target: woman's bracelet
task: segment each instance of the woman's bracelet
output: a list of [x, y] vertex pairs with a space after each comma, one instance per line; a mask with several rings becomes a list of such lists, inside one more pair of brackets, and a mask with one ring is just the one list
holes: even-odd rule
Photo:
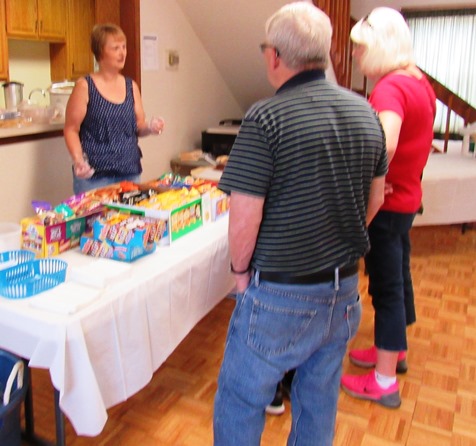
[[242, 275], [249, 273], [251, 269], [249, 265], [246, 270], [239, 271], [235, 270], [232, 263], [230, 261], [230, 270], [233, 274]]

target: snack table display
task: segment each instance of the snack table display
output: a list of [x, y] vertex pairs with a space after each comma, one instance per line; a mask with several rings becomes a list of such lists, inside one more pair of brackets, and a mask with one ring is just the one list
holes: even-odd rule
[[30, 367], [49, 369], [52, 383], [59, 393], [59, 406], [70, 421], [78, 435], [96, 436], [101, 432], [107, 420], [107, 409], [127, 399], [148, 384], [155, 372], [196, 324], [223, 298], [233, 289], [234, 281], [229, 271], [228, 241], [227, 236], [228, 218], [224, 217], [217, 221], [203, 226], [168, 246], [158, 247], [155, 252], [132, 263], [125, 263], [82, 255], [78, 248], [61, 254], [58, 258], [67, 262], [68, 268], [65, 282], [53, 289], [25, 299], [12, 299], [0, 298], [0, 347], [29, 360]]

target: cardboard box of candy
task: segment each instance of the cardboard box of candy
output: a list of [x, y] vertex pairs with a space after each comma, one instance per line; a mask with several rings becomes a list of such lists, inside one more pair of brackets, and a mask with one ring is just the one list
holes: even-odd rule
[[202, 196], [202, 218], [204, 224], [214, 221], [223, 216], [228, 214], [230, 202], [229, 197], [222, 191], [217, 188], [217, 183], [213, 181], [190, 177], [183, 177], [169, 173], [161, 176], [158, 180], [154, 180], [143, 184], [142, 188], [146, 187], [163, 193], [166, 188], [173, 189], [182, 189], [186, 188], [190, 191], [195, 191]]
[[[174, 176], [172, 182], [167, 174], [164, 178], [139, 185], [136, 190], [132, 190], [124, 199], [124, 193], [120, 198], [121, 202], [108, 202], [107, 206], [114, 209], [123, 210], [136, 214], [165, 220], [167, 224], [164, 235], [160, 243], [162, 245], [167, 245], [201, 226], [203, 222], [202, 204], [200, 191], [188, 184], [183, 183], [181, 178]], [[192, 178], [188, 179], [193, 182]]]
[[103, 208], [101, 207], [85, 215], [71, 218], [63, 221], [50, 224], [39, 216], [25, 218], [21, 220], [22, 235], [21, 244], [21, 248], [34, 252], [37, 258], [43, 258], [55, 256], [69, 249], [79, 246], [81, 235], [92, 228], [93, 222], [103, 213]]
[[122, 261], [130, 262], [151, 253], [155, 251], [157, 245], [163, 237], [166, 227], [166, 222], [163, 220], [121, 212], [114, 211], [110, 211], [94, 222], [92, 232], [86, 233], [81, 237], [80, 248], [83, 253], [91, 256], [105, 258]]
[[[171, 243], [183, 236], [191, 232], [199, 227], [203, 225], [202, 210], [201, 206], [202, 204], [201, 196], [187, 203], [169, 210], [158, 210], [156, 215], [166, 219], [169, 223], [169, 242]], [[156, 213], [152, 211], [150, 215], [154, 215]]]
[[86, 231], [90, 230], [95, 219], [101, 215], [104, 209], [99, 198], [83, 194], [70, 197], [53, 208], [50, 203], [36, 200], [32, 201], [32, 206], [36, 212], [35, 216], [22, 219], [21, 224], [22, 231], [21, 240], [21, 248], [34, 252], [37, 258], [44, 258], [54, 256], [79, 245], [81, 235]]
[[218, 189], [213, 189], [213, 190], [206, 192], [202, 195], [202, 207], [204, 223], [213, 222], [226, 215], [229, 213], [230, 205], [230, 199], [228, 195]]
[[135, 213], [133, 214], [159, 219], [165, 222], [165, 228], [162, 239], [159, 243], [161, 245], [169, 245], [181, 237], [191, 232], [199, 227], [203, 225], [202, 210], [201, 205], [203, 200], [198, 196], [184, 203], [169, 209], [158, 209], [151, 203], [147, 204], [143, 202], [136, 205], [128, 205], [112, 203], [106, 205], [108, 208]]
[[[95, 191], [95, 195], [101, 195], [103, 204], [112, 209], [121, 210], [139, 215], [157, 218], [166, 221], [166, 228], [160, 244], [166, 246], [204, 224], [213, 221], [229, 211], [229, 199], [224, 193], [216, 188], [216, 183], [203, 180], [197, 180], [191, 177], [182, 177], [172, 174], [164, 174], [158, 179], [139, 184], [123, 182], [105, 189], [99, 189]], [[112, 194], [110, 188], [114, 189]]]

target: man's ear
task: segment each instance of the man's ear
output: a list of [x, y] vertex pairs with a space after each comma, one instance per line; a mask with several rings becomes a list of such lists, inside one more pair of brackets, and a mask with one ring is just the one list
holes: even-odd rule
[[277, 68], [280, 64], [281, 60], [280, 61], [280, 56], [279, 51], [275, 49], [274, 53], [273, 62], [273, 68]]

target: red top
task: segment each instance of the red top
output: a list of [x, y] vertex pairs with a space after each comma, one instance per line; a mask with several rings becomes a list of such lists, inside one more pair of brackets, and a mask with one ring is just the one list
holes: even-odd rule
[[402, 124], [395, 154], [389, 166], [386, 182], [391, 183], [393, 188], [393, 193], [386, 195], [382, 210], [404, 213], [414, 213], [420, 208], [422, 196], [421, 177], [430, 153], [433, 136], [433, 124], [436, 111], [436, 95], [425, 76], [420, 79], [402, 74], [390, 73], [378, 81], [368, 100], [377, 112], [392, 111], [398, 114], [402, 119]]

